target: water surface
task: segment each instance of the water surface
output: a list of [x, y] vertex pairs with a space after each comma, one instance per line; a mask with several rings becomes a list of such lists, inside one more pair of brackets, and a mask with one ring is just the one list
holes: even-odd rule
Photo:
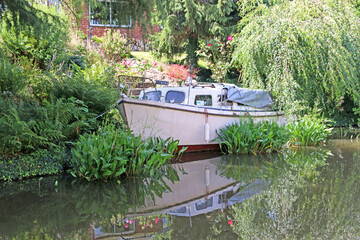
[[292, 149], [281, 154], [258, 156], [236, 156], [211, 157], [197, 161], [176, 164], [166, 170], [166, 177], [154, 179], [140, 178], [133, 178], [117, 182], [82, 182], [65, 175], [10, 183], [1, 183], [0, 188], [0, 239], [135, 239], [139, 238], [152, 239], [360, 239], [360, 142], [348, 140], [332, 140], [324, 147]]

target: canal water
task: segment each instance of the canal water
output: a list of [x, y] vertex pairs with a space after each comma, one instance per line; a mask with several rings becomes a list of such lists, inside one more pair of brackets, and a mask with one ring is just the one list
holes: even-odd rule
[[175, 164], [166, 168], [155, 179], [139, 178], [126, 179], [119, 182], [83, 182], [66, 175], [47, 177], [18, 182], [0, 184], [0, 239], [189, 239], [354, 239], [360, 239], [360, 141], [348, 140], [332, 140], [322, 147], [293, 149], [280, 154], [256, 156], [226, 156], [196, 155], [193, 162], [188, 155], [183, 159], [187, 162]]

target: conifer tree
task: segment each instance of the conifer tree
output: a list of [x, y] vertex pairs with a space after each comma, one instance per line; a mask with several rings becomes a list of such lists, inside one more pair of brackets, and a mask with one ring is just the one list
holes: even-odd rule
[[236, 1], [230, 0], [210, 0], [206, 1], [188, 0], [168, 0], [167, 4], [161, 5], [162, 9], [158, 10], [158, 4], [157, 7], [157, 17], [155, 23], [162, 27], [162, 31], [154, 36], [154, 45], [161, 54], [172, 54], [181, 46], [185, 46], [188, 59], [192, 65], [197, 63], [197, 58], [195, 52], [198, 46], [199, 40], [210, 38], [215, 36], [224, 37], [236, 31], [236, 25], [239, 19], [237, 10]]

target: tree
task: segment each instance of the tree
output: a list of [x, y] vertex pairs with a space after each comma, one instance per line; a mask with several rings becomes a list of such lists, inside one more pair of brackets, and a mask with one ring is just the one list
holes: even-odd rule
[[291, 1], [284, 0], [277, 4], [259, 4], [247, 10], [248, 14], [240, 23], [241, 31], [236, 38], [236, 45], [233, 56], [234, 64], [241, 70], [242, 78], [242, 84], [249, 87], [267, 89], [276, 97], [280, 106], [284, 109], [298, 110], [302, 108], [312, 109], [319, 108], [329, 117], [335, 117], [348, 113], [354, 117], [354, 113], [360, 114], [360, 84], [359, 80], [360, 74], [360, 20], [354, 7], [349, 1], [331, 0], [318, 1], [314, 0], [306, 1], [295, 0]]
[[157, 20], [154, 22], [162, 27], [162, 31], [155, 36], [153, 44], [161, 54], [173, 54], [180, 46], [185, 46], [188, 59], [192, 64], [197, 64], [197, 57], [195, 52], [198, 47], [199, 41], [201, 39], [211, 38], [215, 36], [226, 38], [228, 35], [236, 30], [236, 24], [239, 19], [237, 10], [236, 1], [218, 0], [201, 1], [191, 0], [169, 0], [167, 4], [163, 6], [162, 10], [158, 10], [158, 4], [157, 7]]

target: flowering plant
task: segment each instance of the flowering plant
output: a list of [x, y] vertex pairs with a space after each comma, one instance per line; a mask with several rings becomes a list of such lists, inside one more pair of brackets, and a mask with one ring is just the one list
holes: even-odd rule
[[189, 69], [190, 68], [183, 65], [175, 64], [171, 64], [166, 67], [166, 72], [165, 72], [169, 77], [174, 78], [181, 84], [181, 82], [185, 82], [189, 74], [191, 78], [197, 77], [196, 76], [199, 71], [199, 69], [195, 68], [191, 68], [191, 74]]
[[148, 62], [149, 61], [144, 60], [140, 62], [135, 60], [135, 61], [130, 62], [130, 61], [123, 60], [122, 63], [118, 64], [116, 68], [116, 71], [118, 75], [138, 76], [143, 76], [144, 72], [149, 69], [149, 68], [154, 66], [155, 65]]
[[196, 51], [196, 55], [204, 57], [210, 61], [209, 67], [212, 72], [212, 76], [216, 81], [221, 82], [225, 81], [225, 77], [229, 68], [231, 64], [232, 43], [233, 37], [229, 35], [226, 42], [221, 41], [221, 39], [217, 37], [209, 40], [200, 42], [200, 48]]
[[112, 60], [117, 60], [130, 57], [130, 46], [127, 45], [127, 41], [125, 37], [120, 34], [121, 33], [117, 31], [113, 31], [107, 30], [109, 31], [106, 31], [103, 37], [104, 41], [101, 46], [100, 51], [107, 57]]

